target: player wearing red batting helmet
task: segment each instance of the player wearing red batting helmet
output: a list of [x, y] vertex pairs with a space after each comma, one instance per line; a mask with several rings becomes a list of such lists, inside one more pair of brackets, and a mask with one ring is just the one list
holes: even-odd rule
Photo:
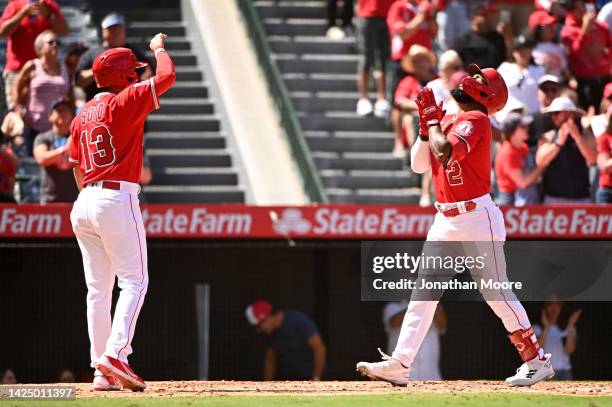
[[[505, 82], [495, 69], [480, 69], [474, 63], [468, 67], [468, 74], [451, 93], [459, 107], [459, 114], [445, 116], [442, 103], [438, 104], [430, 88], [423, 88], [416, 100], [419, 112], [419, 137], [411, 152], [411, 166], [414, 172], [423, 173], [431, 170], [437, 201], [435, 205], [438, 212], [427, 236], [427, 241], [443, 242], [448, 241], [471, 242], [461, 247], [463, 257], [484, 258], [483, 267], [476, 271], [481, 280], [499, 284], [507, 281], [503, 247], [506, 233], [502, 212], [491, 199], [491, 126], [488, 116], [502, 109], [507, 102], [508, 92]], [[545, 354], [539, 345], [525, 310], [511, 289], [487, 290], [483, 288], [481, 292], [490, 307], [501, 320], [524, 363], [506, 382], [512, 386], [528, 386], [554, 376], [550, 354]], [[362, 375], [400, 385], [408, 384], [410, 367], [432, 321], [438, 301], [442, 294], [441, 289], [434, 292], [417, 293], [426, 300], [412, 300], [409, 304], [395, 349], [391, 357], [383, 354], [383, 362], [359, 362], [356, 368]], [[423, 251], [428, 255], [431, 245], [425, 244]]]
[[[170, 89], [175, 80], [175, 70], [172, 60], [164, 48], [165, 33], [153, 37], [149, 45], [157, 60], [156, 75], [139, 83], [136, 69], [145, 65], [138, 62], [133, 52], [125, 48], [111, 48], [96, 56], [93, 65], [93, 75], [98, 87], [104, 90], [87, 103], [72, 122], [70, 160], [78, 166], [73, 169], [80, 193], [71, 213], [71, 222], [82, 253], [86, 283], [88, 288], [87, 305], [91, 366], [95, 369], [94, 390], [115, 390], [122, 387], [141, 392], [146, 388], [145, 382], [132, 370], [127, 360], [132, 351], [131, 345], [137, 321], [148, 288], [148, 273], [145, 231], [138, 200], [140, 172], [142, 168], [144, 125], [149, 113], [160, 107], [159, 97]], [[115, 309], [114, 320], [110, 319], [114, 276], [118, 277], [121, 292]]]
[[141, 68], [148, 66], [148, 63], [137, 61], [136, 57], [132, 50], [125, 48], [111, 48], [98, 55], [94, 61], [92, 69], [94, 77], [98, 88], [117, 87], [124, 88], [136, 82], [138, 75], [135, 70]]

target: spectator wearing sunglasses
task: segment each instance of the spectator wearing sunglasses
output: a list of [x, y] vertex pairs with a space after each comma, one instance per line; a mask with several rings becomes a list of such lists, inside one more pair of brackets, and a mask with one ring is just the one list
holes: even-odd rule
[[0, 19], [0, 35], [8, 39], [7, 46], [6, 63], [3, 74], [3, 78], [5, 82], [6, 102], [9, 110], [14, 107], [13, 90], [18, 74], [26, 62], [37, 57], [34, 45], [35, 38], [44, 31], [50, 30], [59, 35], [67, 35], [70, 30], [55, 0], [11, 0], [7, 5]]
[[581, 109], [577, 108], [573, 101], [564, 95], [553, 100], [549, 107], [545, 109], [545, 113], [550, 115], [554, 129], [544, 135], [540, 141], [536, 156], [536, 164], [540, 167], [547, 167], [543, 180], [544, 203], [570, 204], [591, 202], [590, 193], [589, 166], [595, 164], [597, 156], [595, 138], [590, 130], [583, 130], [579, 120], [584, 113]]
[[59, 99], [66, 98], [74, 105], [72, 86], [67, 67], [64, 62], [59, 59], [59, 42], [54, 31], [47, 30], [37, 36], [35, 43], [35, 49], [38, 57], [27, 62], [19, 74], [14, 92], [17, 110], [22, 114], [26, 127], [24, 134], [25, 138], [25, 149], [18, 154], [32, 156], [34, 139], [39, 133], [49, 131], [51, 127], [49, 116], [53, 102]]
[[551, 131], [554, 127], [554, 125], [549, 114], [545, 114], [544, 110], [549, 107], [554, 99], [562, 95], [564, 88], [559, 77], [552, 75], [543, 75], [538, 82], [537, 98], [541, 107], [540, 111], [532, 114], [532, 121], [529, 127], [529, 137], [526, 143], [531, 147], [536, 146], [544, 133]]

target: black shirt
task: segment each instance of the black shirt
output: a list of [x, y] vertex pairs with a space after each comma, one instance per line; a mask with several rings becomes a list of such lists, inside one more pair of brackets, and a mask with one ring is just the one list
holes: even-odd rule
[[[544, 194], [553, 197], [572, 199], [581, 199], [588, 198], [590, 194], [589, 175], [589, 169], [583, 156], [574, 140], [569, 136], [566, 142], [559, 152], [546, 169], [543, 179], [543, 188]], [[553, 140], [557, 140], [558, 135], [556, 130]]]
[[[73, 174], [72, 166], [66, 155], [59, 164], [45, 167], [41, 167], [41, 203], [66, 202], [74, 202], [79, 194]], [[58, 135], [51, 130], [37, 136], [34, 143], [35, 147], [42, 144], [46, 145], [51, 151], [65, 145], [69, 135]]]
[[544, 134], [554, 129], [554, 125], [549, 114], [544, 114], [540, 112], [537, 112], [532, 115], [532, 121], [529, 126], [529, 137], [527, 143], [530, 147], [537, 146], [540, 139]]
[[495, 31], [485, 34], [478, 33], [470, 30], [459, 35], [454, 44], [453, 49], [457, 51], [463, 61], [464, 67], [474, 62], [481, 68], [497, 68], [500, 64], [506, 60], [506, 48], [503, 36], [499, 33]]
[[280, 380], [308, 380], [312, 379], [314, 363], [313, 351], [307, 342], [312, 336], [318, 332], [317, 328], [313, 321], [307, 316], [299, 311], [291, 310], [285, 310], [283, 321], [280, 327], [269, 336], [268, 347], [273, 349], [277, 355], [277, 370], [275, 379]]
[[[108, 48], [101, 45], [100, 46], [94, 47], [88, 50], [81, 58], [78, 66], [76, 70], [76, 76], [78, 76], [82, 70], [88, 70], [92, 68], [96, 56], [108, 49]], [[137, 48], [129, 44], [125, 44], [125, 48], [131, 49], [135, 54], [138, 61], [147, 62], [155, 72], [154, 66], [150, 60]], [[95, 82], [93, 82], [85, 89], [86, 97], [86, 101], [91, 100], [95, 95], [101, 91], [97, 86]]]

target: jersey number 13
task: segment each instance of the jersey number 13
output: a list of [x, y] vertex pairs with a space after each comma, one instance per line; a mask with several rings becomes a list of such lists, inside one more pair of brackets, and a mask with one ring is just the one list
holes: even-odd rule
[[98, 126], [89, 131], [83, 131], [80, 136], [80, 146], [83, 153], [85, 164], [85, 171], [88, 173], [93, 170], [93, 167], [105, 167], [113, 164], [116, 160], [115, 149], [112, 143], [112, 136], [106, 126]]

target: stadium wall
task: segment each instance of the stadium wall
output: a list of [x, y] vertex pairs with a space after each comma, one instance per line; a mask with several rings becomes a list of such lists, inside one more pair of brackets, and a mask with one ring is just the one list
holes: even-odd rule
[[[324, 378], [343, 380], [357, 379], [353, 364], [359, 359], [377, 359], [376, 347], [385, 347], [386, 340], [381, 320], [383, 303], [361, 303], [359, 273], [360, 243], [356, 240], [298, 240], [295, 247], [289, 247], [284, 240], [175, 240], [149, 239], [150, 285], [133, 345], [135, 352], [130, 362], [149, 380], [174, 379], [195, 379], [197, 375], [197, 345], [194, 296], [194, 285], [200, 283], [211, 284], [211, 306], [210, 379], [261, 379], [264, 339], [247, 326], [243, 310], [249, 302], [258, 298], [266, 298], [281, 308], [300, 309], [314, 318], [328, 347], [328, 368]], [[79, 374], [88, 371], [88, 344], [85, 308], [85, 287], [79, 249], [73, 239], [2, 239], [0, 245], [0, 365], [13, 366], [21, 382], [49, 382], [60, 367], [69, 367]], [[442, 339], [442, 374], [449, 379], [505, 378], [519, 363], [517, 355], [507, 339], [502, 325], [484, 303], [447, 303], [445, 307], [449, 318], [448, 332]], [[607, 303], [568, 304], [568, 309], [583, 308], [583, 315], [578, 325], [578, 349], [573, 358], [575, 377], [579, 379], [610, 379], [612, 375], [609, 365], [612, 353], [609, 343], [612, 327], [602, 322], [612, 320], [612, 307]], [[533, 320], [539, 319], [539, 303], [526, 303]]]

